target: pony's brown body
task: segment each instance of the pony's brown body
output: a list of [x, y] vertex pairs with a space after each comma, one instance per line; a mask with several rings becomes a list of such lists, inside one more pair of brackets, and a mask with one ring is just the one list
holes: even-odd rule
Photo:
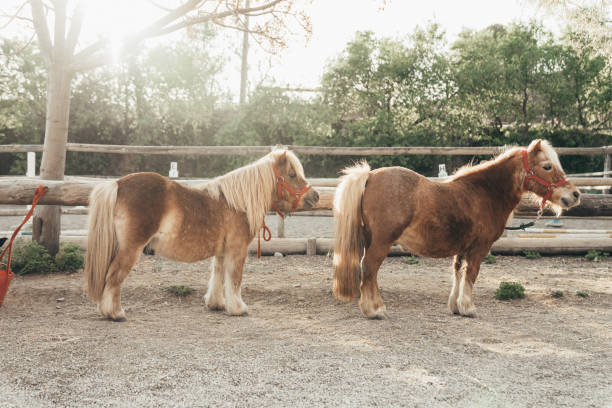
[[[363, 194], [363, 218], [366, 226], [383, 222], [388, 227], [376, 234], [383, 234], [410, 252], [421, 256], [439, 258], [465, 252], [483, 242], [492, 242], [502, 235], [507, 218], [521, 198], [521, 190], [517, 189], [514, 180], [506, 180], [502, 177], [483, 178], [483, 173], [475, 173], [467, 175], [448, 183], [433, 181], [411, 170], [399, 167], [373, 170], [368, 179], [368, 185]], [[381, 197], [396, 204], [392, 208], [381, 206]], [[486, 195], [485, 191], [494, 188], [499, 190], [494, 196]], [[492, 176], [501, 169], [495, 167], [487, 175]], [[474, 197], [485, 197], [481, 200], [474, 200]], [[487, 197], [491, 198], [495, 202], [490, 202]], [[366, 227], [366, 235], [370, 231]], [[391, 189], [387, 186], [397, 186]]]
[[[164, 257], [189, 263], [215, 256], [205, 300], [210, 309], [226, 309], [231, 315], [243, 315], [248, 310], [241, 298], [242, 271], [249, 244], [262, 225], [265, 214], [273, 206], [287, 211], [297, 206], [310, 207], [318, 201], [318, 193], [312, 189], [308, 190], [302, 167], [296, 157], [291, 152], [276, 150], [255, 163], [227, 174], [197, 188], [188, 187], [154, 173], [136, 173], [96, 187], [90, 197], [90, 214], [89, 237], [85, 272], [90, 298], [98, 303], [100, 314], [116, 321], [126, 319], [120, 300], [120, 286], [146, 245]], [[289, 194], [276, 183], [280, 179], [293, 190], [307, 192], [303, 195]]]
[[[432, 181], [410, 170], [398, 167], [384, 168], [371, 171], [367, 165], [357, 166], [347, 170], [334, 201], [336, 236], [334, 293], [341, 298], [353, 298], [361, 292], [360, 308], [367, 317], [380, 318], [385, 317], [385, 307], [378, 290], [377, 279], [378, 270], [394, 242], [410, 253], [428, 257], [453, 257], [453, 288], [449, 297], [449, 306], [452, 312], [464, 315], [473, 315], [472, 288], [478, 274], [480, 264], [492, 245], [502, 234], [507, 221], [523, 194], [525, 173], [522, 169], [522, 156], [518, 148], [491, 162], [463, 170], [446, 182]], [[550, 201], [565, 207], [577, 204], [579, 194], [574, 186], [567, 184], [553, 193]], [[558, 161], [546, 158], [538, 142], [529, 147], [532, 163]], [[560, 168], [548, 171], [551, 180], [563, 179], [564, 174]], [[359, 240], [366, 250], [361, 261], [361, 283], [359, 279]], [[533, 182], [530, 190], [544, 196], [543, 187]], [[546, 149], [548, 154], [554, 154], [551, 149]]]
[[247, 246], [253, 237], [249, 230], [248, 222], [244, 213], [231, 208], [223, 196], [216, 199], [206, 190], [188, 187], [154, 173], [137, 173], [124, 177], [118, 181], [117, 201], [116, 208], [123, 209], [116, 212], [116, 223], [123, 224], [123, 228], [129, 229], [129, 234], [133, 245], [142, 246], [147, 244], [158, 254], [173, 260], [185, 262], [193, 262], [219, 254], [223, 249], [223, 242], [230, 241], [241, 246]]

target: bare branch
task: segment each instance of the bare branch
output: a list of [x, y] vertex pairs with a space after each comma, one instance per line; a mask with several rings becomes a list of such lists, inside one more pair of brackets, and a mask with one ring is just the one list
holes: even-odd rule
[[4, 29], [10, 25], [12, 21], [16, 20], [25, 21], [33, 24], [33, 20], [30, 18], [25, 17], [21, 16], [10, 15], [4, 14], [0, 14], [0, 17], [8, 18], [10, 19], [5, 25], [1, 26], [0, 25], [0, 30]]
[[153, 0], [148, 0], [148, 3], [152, 5], [157, 8], [162, 10], [168, 12], [172, 11], [172, 9], [165, 7], [161, 5], [157, 2]]
[[3, 13], [1, 17], [8, 17], [9, 19], [7, 23], [2, 26], [0, 26], [0, 30], [5, 28], [9, 26], [15, 19], [20, 20], [33, 21], [19, 15], [20, 13], [26, 5], [28, 1], [24, 1], [13, 14], [7, 14]]
[[68, 56], [72, 56], [74, 52], [81, 31], [83, 20], [86, 3], [86, 0], [81, 0], [78, 4], [74, 11], [72, 16], [70, 29], [67, 38], [67, 52]]
[[107, 50], [102, 50], [104, 51], [99, 53], [89, 58], [83, 59], [76, 62], [73, 61], [69, 69], [74, 72], [82, 72], [97, 68], [106, 65], [112, 57], [111, 51]]
[[[156, 36], [158, 34], [151, 34], [160, 30], [166, 25], [179, 18], [198, 7], [202, 0], [190, 0], [181, 6], [175, 9], [146, 28], [132, 37], [129, 42], [135, 44], [136, 44], [148, 37]], [[109, 38], [104, 38], [88, 47], [77, 54], [75, 57], [78, 61], [76, 64], [78, 65], [90, 56], [108, 46], [109, 42]]]
[[42, 53], [47, 61], [50, 62], [52, 57], [53, 47], [51, 41], [48, 27], [41, 0], [28, 0], [30, 1], [34, 26], [38, 39]]
[[56, 0], [55, 14], [54, 35], [54, 58], [57, 60], [64, 60], [66, 52], [65, 47], [66, 18], [67, 14], [66, 5], [67, 0]]
[[198, 24], [215, 20], [219, 20], [232, 15], [240, 14], [244, 14], [262, 11], [263, 10], [271, 10], [275, 6], [284, 0], [275, 0], [260, 6], [249, 8], [240, 8], [228, 10], [218, 13], [211, 13], [209, 14], [191, 18], [184, 21], [168, 27], [162, 30], [155, 35], [164, 35], [195, 24]]
[[[201, 6], [203, 2], [202, 0], [191, 0], [186, 3], [141, 31], [127, 39], [124, 44], [122, 50], [122, 54], [129, 54], [133, 52], [144, 39], [167, 34], [192, 25], [210, 21], [215, 21], [216, 24], [222, 25], [219, 20], [231, 16], [243, 15], [247, 13], [257, 13], [267, 9], [269, 14], [273, 11], [275, 6], [286, 0], [274, 0], [259, 6], [247, 8], [232, 8], [221, 12], [216, 11], [220, 3], [218, 3], [215, 11], [208, 14], [190, 18], [176, 24], [168, 25], [177, 19], [184, 16], [191, 11]], [[110, 53], [104, 50], [109, 46], [109, 39], [102, 39], [91, 46], [80, 52], [76, 55], [71, 66], [72, 71], [77, 72], [95, 68], [107, 64]], [[265, 35], [265, 30], [259, 30], [255, 29], [248, 31], [255, 34]], [[271, 35], [271, 41], [280, 41], [280, 39]], [[242, 28], [231, 26], [227, 26], [236, 29]]]

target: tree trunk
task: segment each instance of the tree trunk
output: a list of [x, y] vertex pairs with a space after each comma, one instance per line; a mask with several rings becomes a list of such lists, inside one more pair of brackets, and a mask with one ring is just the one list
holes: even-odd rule
[[[69, 115], [71, 82], [73, 75], [60, 61], [56, 61], [50, 66], [47, 87], [47, 97], [45, 137], [40, 173], [42, 180], [63, 180], [64, 176]], [[59, 249], [59, 242], [61, 227], [61, 206], [38, 206], [35, 214], [33, 224], [33, 238], [47, 249], [51, 255], [55, 255]]]
[[[241, 74], [240, 91], [239, 102], [242, 106], [246, 102], [247, 88], [248, 64], [248, 52], [249, 46], [248, 41], [249, 17], [245, 15], [245, 24], [243, 36], [242, 50], [241, 59]], [[245, 0], [245, 8], [250, 8], [250, 0]]]

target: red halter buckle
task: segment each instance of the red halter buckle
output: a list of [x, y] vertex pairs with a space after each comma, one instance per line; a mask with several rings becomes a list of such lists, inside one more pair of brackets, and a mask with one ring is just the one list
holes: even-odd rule
[[563, 179], [556, 183], [552, 184], [543, 179], [538, 176], [529, 168], [528, 156], [526, 150], [522, 150], [523, 164], [524, 168], [527, 173], [524, 180], [524, 189], [527, 189], [529, 180], [533, 180], [545, 186], [548, 189], [542, 198], [541, 206], [540, 204], [541, 210], [543, 210], [546, 202], [550, 199], [555, 189], [567, 183], [567, 179]]

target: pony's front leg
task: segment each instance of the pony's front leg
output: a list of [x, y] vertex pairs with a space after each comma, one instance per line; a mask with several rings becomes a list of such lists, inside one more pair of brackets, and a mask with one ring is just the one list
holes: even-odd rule
[[206, 306], [211, 310], [225, 310], [225, 300], [223, 292], [224, 276], [224, 260], [223, 256], [219, 255], [215, 256], [211, 268], [211, 274], [208, 285], [207, 291], [204, 297]]
[[223, 267], [225, 276], [224, 282], [224, 286], [226, 309], [229, 314], [235, 316], [239, 316], [248, 314], [248, 309], [241, 297], [241, 285], [244, 262], [245, 261], [247, 249], [245, 247], [244, 250], [234, 254], [226, 254], [224, 257]]
[[460, 291], [460, 283], [465, 270], [465, 264], [464, 259], [462, 254], [459, 254], [454, 257], [453, 262], [453, 273], [452, 277], [453, 279], [452, 288], [449, 297], [448, 302], [448, 306], [450, 310], [453, 314], [459, 314], [458, 299]]
[[457, 301], [459, 312], [462, 316], [474, 317], [476, 313], [476, 309], [473, 303], [473, 286], [478, 276], [480, 265], [488, 249], [482, 255], [480, 251], [475, 253], [471, 253], [466, 256], [466, 264], [465, 271], [462, 277], [460, 285], [459, 294]]

